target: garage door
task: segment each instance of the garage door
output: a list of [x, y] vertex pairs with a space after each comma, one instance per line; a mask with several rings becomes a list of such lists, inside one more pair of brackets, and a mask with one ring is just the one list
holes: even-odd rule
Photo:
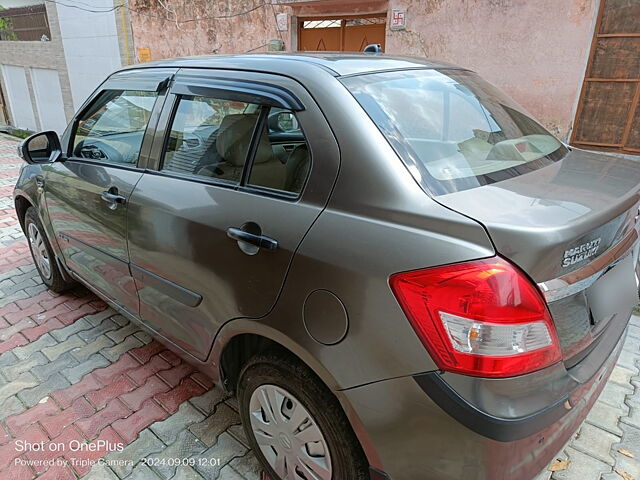
[[373, 15], [375, 16], [331, 18], [308, 18], [299, 20], [298, 51], [342, 51], [361, 52], [368, 44], [380, 44], [384, 49], [385, 41], [386, 15]]
[[7, 96], [7, 100], [10, 108], [10, 112], [12, 119], [12, 125], [18, 128], [26, 129], [36, 131], [37, 127], [30, 96], [24, 67], [20, 67], [7, 65], [2, 65], [2, 70]]
[[33, 68], [31, 70], [31, 78], [36, 101], [41, 130], [54, 130], [60, 135], [66, 127], [67, 123], [64, 111], [64, 107], [58, 72], [54, 70]]
[[580, 147], [595, 148], [640, 154], [640, 0], [603, 0], [601, 4], [585, 80], [576, 117], [576, 122], [571, 142]]

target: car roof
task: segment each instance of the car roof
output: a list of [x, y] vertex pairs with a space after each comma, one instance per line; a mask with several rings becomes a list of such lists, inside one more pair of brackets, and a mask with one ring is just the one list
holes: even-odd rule
[[319, 68], [329, 72], [335, 76], [353, 75], [393, 70], [418, 69], [461, 68], [447, 63], [418, 57], [377, 54], [353, 53], [305, 53], [281, 53], [237, 54], [208, 55], [167, 59], [132, 65], [134, 69], [160, 67], [187, 68], [209, 68], [251, 70], [278, 73], [283, 66], [288, 70], [299, 68], [303, 69], [314, 68]]

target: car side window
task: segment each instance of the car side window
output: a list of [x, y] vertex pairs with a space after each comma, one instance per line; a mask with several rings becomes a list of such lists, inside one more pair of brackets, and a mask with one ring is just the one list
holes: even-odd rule
[[272, 108], [269, 113], [267, 123], [261, 134], [259, 144], [249, 177], [248, 184], [296, 194], [301, 192], [308, 174], [311, 163], [309, 148], [296, 116], [292, 111], [279, 108]]
[[248, 151], [256, 124], [259, 118], [260, 106], [256, 104], [199, 96], [185, 95], [179, 97], [165, 151], [162, 167], [162, 171], [193, 175], [236, 183], [240, 182]]
[[158, 93], [147, 91], [119, 90], [108, 90], [101, 93], [93, 103], [82, 115], [78, 120], [76, 130], [74, 131], [72, 157], [85, 158], [100, 162], [133, 165], [137, 162], [145, 131]]

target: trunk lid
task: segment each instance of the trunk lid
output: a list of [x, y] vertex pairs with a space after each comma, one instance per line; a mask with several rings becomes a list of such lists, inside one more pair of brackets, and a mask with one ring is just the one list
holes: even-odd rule
[[640, 162], [610, 155], [573, 149], [563, 160], [537, 170], [489, 185], [435, 197], [436, 201], [481, 223], [487, 230], [498, 252], [524, 270], [543, 290], [563, 286], [556, 292], [545, 292], [558, 331], [565, 360], [572, 364], [604, 332], [616, 317], [626, 323], [630, 310], [637, 301], [637, 287], [634, 270], [637, 262], [636, 219], [640, 197]]

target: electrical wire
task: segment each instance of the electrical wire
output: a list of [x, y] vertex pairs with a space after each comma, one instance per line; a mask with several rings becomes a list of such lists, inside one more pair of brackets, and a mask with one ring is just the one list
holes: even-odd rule
[[170, 18], [166, 16], [146, 13], [139, 10], [123, 4], [96, 10], [95, 7], [82, 2], [76, 2], [73, 4], [66, 3], [59, 0], [43, 0], [47, 3], [51, 3], [70, 8], [73, 8], [93, 13], [109, 13], [117, 10], [123, 8], [128, 10], [132, 13], [138, 15], [167, 21], [180, 24], [191, 23], [201, 21], [221, 19], [229, 19], [243, 16], [269, 5], [273, 6], [271, 3], [263, 2], [256, 6], [247, 10], [233, 14], [205, 16], [201, 17], [180, 20]]

